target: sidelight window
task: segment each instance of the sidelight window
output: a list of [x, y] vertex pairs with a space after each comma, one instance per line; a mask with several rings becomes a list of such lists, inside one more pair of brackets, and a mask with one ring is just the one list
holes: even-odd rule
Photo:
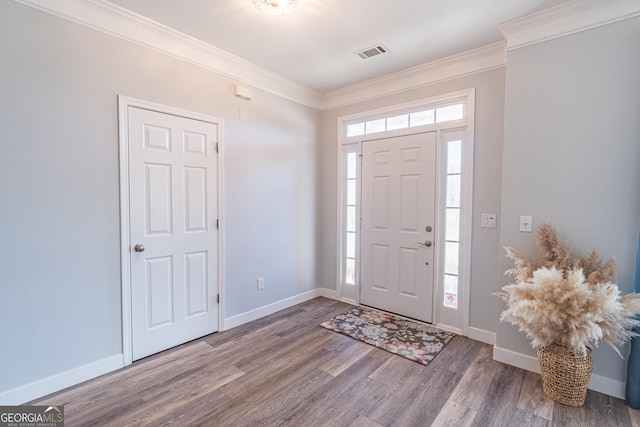
[[462, 157], [462, 140], [451, 140], [446, 142], [446, 147], [447, 167], [446, 171], [445, 228], [444, 275], [443, 279], [444, 283], [444, 305], [453, 308], [457, 308], [458, 304], [458, 293], [460, 234], [460, 216]]
[[356, 250], [358, 222], [357, 201], [357, 154], [354, 150], [345, 154], [345, 167], [346, 171], [344, 215], [345, 219], [345, 229], [344, 268], [344, 275], [343, 280], [346, 285], [356, 285]]

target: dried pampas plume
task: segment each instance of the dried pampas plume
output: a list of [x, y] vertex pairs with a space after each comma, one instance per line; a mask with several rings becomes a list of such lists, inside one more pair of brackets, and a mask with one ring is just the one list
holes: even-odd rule
[[610, 345], [619, 353], [618, 347], [635, 335], [633, 330], [640, 322], [635, 316], [640, 312], [640, 294], [630, 294], [622, 297], [615, 282], [616, 265], [613, 259], [603, 263], [595, 249], [587, 257], [580, 257], [574, 262], [570, 251], [565, 241], [558, 238], [555, 228], [550, 223], [539, 226], [537, 242], [543, 253], [540, 259], [528, 258], [513, 248], [505, 247], [507, 256], [514, 261], [515, 267], [504, 273], [515, 278], [515, 283], [505, 286], [497, 295], [507, 303], [507, 308], [501, 315], [500, 320], [514, 324], [530, 338], [533, 347], [540, 347], [555, 343], [568, 347], [573, 353], [586, 355], [588, 347], [601, 341]]

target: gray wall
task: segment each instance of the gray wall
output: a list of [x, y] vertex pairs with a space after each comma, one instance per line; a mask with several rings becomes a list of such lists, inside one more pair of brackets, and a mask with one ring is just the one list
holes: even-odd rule
[[[117, 117], [117, 94], [121, 94], [222, 117], [225, 121], [226, 301], [227, 318], [315, 288], [316, 282], [317, 184], [318, 112], [255, 89], [252, 102], [240, 101], [232, 96], [233, 81], [159, 53], [40, 12], [10, 1], [1, 1], [0, 6], [0, 128], [2, 132], [0, 163], [0, 286], [3, 292], [0, 301], [0, 392], [121, 353], [121, 293], [119, 251], [119, 187]], [[249, 120], [243, 123], [237, 119], [239, 106], [247, 107]], [[258, 293], [254, 281], [259, 276], [266, 277], [266, 289]]]
[[[336, 273], [337, 117], [476, 87], [475, 159], [470, 327], [498, 333], [498, 346], [520, 353], [533, 354], [526, 339], [513, 326], [496, 323], [502, 304], [492, 295], [505, 281], [501, 273], [509, 266], [500, 246], [513, 245], [533, 253], [535, 235], [517, 232], [518, 215], [534, 215], [534, 226], [545, 220], [553, 221], [579, 251], [597, 247], [605, 257], [617, 257], [621, 289], [630, 291], [640, 214], [640, 168], [636, 167], [640, 156], [640, 22], [637, 18], [510, 52], [505, 92], [505, 69], [495, 70], [321, 113], [255, 89], [252, 102], [239, 101], [231, 95], [232, 81], [198, 67], [11, 2], [0, 2], [0, 129], [2, 133], [0, 164], [0, 289], [1, 392], [120, 353], [121, 343], [117, 105], [116, 96], [120, 94], [223, 117], [225, 121], [226, 315], [230, 317], [321, 286], [335, 290]], [[624, 362], [603, 347], [595, 352], [597, 374], [624, 381]], [[499, 230], [480, 229], [480, 213], [499, 213]], [[257, 293], [254, 279], [266, 277], [266, 290]], [[239, 106], [247, 108], [249, 121], [237, 119]]]
[[[640, 224], [640, 46], [640, 17], [513, 51], [508, 53], [505, 112], [505, 138], [503, 162], [501, 246], [514, 246], [531, 255], [539, 254], [535, 246], [536, 234], [518, 232], [518, 215], [534, 215], [534, 227], [545, 221], [553, 222], [578, 254], [596, 248], [604, 258], [615, 257], [618, 262], [619, 286], [624, 294], [632, 291], [637, 238]], [[623, 382], [626, 363], [603, 343], [594, 353], [594, 373]], [[497, 346], [520, 353], [535, 355], [525, 337], [510, 325], [502, 324], [498, 327]], [[512, 265], [502, 256], [500, 272]]]
[[503, 134], [504, 88], [505, 69], [501, 68], [449, 81], [324, 112], [322, 116], [321, 136], [322, 144], [320, 156], [322, 185], [321, 208], [322, 246], [319, 283], [325, 288], [336, 289], [337, 185], [338, 117], [417, 100], [476, 87], [476, 110], [473, 219], [471, 282], [470, 326], [495, 333], [498, 304], [497, 297], [490, 295], [498, 289], [499, 237], [498, 229], [480, 229], [481, 213], [499, 213], [501, 188], [501, 166]]

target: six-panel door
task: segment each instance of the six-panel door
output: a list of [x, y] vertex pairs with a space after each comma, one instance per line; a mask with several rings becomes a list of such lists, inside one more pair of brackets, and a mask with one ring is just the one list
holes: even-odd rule
[[128, 109], [130, 201], [132, 335], [133, 361], [218, 330], [218, 256], [217, 157], [216, 146], [218, 133], [217, 124], [132, 107]]
[[434, 227], [436, 160], [436, 133], [432, 132], [363, 142], [362, 181], [361, 284], [360, 303], [427, 322], [432, 322], [434, 249], [435, 233]]

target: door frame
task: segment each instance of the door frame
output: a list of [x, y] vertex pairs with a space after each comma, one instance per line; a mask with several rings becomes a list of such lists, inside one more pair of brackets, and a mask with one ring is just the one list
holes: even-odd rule
[[122, 322], [122, 349], [124, 366], [130, 365], [133, 359], [132, 332], [131, 279], [131, 269], [130, 210], [129, 149], [128, 128], [129, 130], [128, 111], [130, 107], [134, 107], [206, 122], [217, 125], [218, 152], [217, 161], [217, 194], [219, 229], [218, 234], [218, 287], [217, 292], [220, 297], [218, 307], [218, 330], [223, 330], [224, 308], [224, 206], [223, 182], [224, 174], [224, 134], [223, 130], [224, 122], [222, 118], [121, 95], [118, 95], [118, 116], [120, 196], [120, 244], [121, 278]]
[[[433, 325], [468, 337], [469, 326], [471, 257], [473, 212], [473, 188], [475, 129], [475, 88], [462, 90], [402, 104], [388, 106], [376, 109], [338, 117], [337, 122], [337, 212], [336, 291], [338, 299], [351, 304], [360, 304], [360, 226], [357, 227], [358, 235], [356, 246], [356, 273], [354, 286], [346, 284], [343, 278], [345, 246], [344, 230], [345, 219], [343, 207], [345, 199], [346, 153], [355, 153], [358, 159], [357, 164], [358, 189], [356, 197], [358, 223], [361, 217], [361, 165], [362, 145], [364, 141], [421, 132], [437, 131], [436, 212], [435, 227], [442, 223], [442, 205], [444, 160], [442, 147], [447, 133], [451, 131], [466, 131], [465, 146], [463, 150], [463, 175], [461, 201], [465, 206], [461, 221], [461, 246], [459, 254], [460, 268], [459, 304], [457, 309], [450, 309], [442, 304], [444, 293], [442, 279], [442, 244], [437, 244], [435, 255], [433, 314]], [[465, 119], [419, 127], [348, 137], [346, 133], [347, 125], [421, 110], [459, 101], [464, 104], [466, 110]]]

